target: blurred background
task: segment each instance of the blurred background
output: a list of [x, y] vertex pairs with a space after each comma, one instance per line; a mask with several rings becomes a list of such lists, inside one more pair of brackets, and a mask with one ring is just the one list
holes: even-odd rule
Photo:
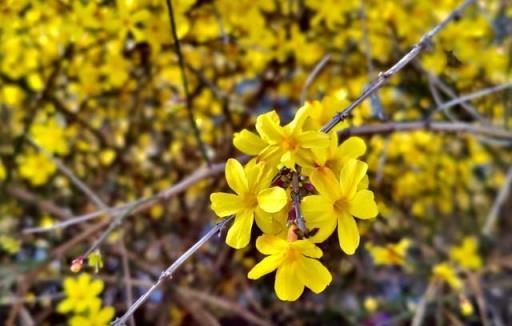
[[[372, 0], [258, 0], [172, 0], [180, 52], [176, 51], [166, 0], [50, 0], [5, 0], [0, 3], [0, 325], [107, 325], [150, 287], [164, 269], [211, 228], [217, 219], [209, 207], [209, 193], [227, 189], [222, 164], [227, 158], [240, 156], [232, 144], [233, 134], [245, 128], [253, 131], [256, 116], [274, 109], [288, 123], [306, 100], [339, 112], [354, 99], [380, 74], [400, 59], [426, 33], [462, 3], [457, 0], [382, 1]], [[253, 246], [236, 251], [224, 244], [223, 236], [211, 239], [137, 310], [129, 324], [135, 325], [406, 325], [413, 321], [431, 325], [512, 325], [512, 255], [510, 184], [512, 180], [512, 4], [505, 0], [476, 1], [436, 36], [421, 56], [397, 74], [340, 125], [365, 139], [368, 149], [363, 159], [369, 163], [370, 189], [374, 191], [380, 212], [376, 220], [359, 222], [363, 242], [354, 256], [343, 255], [335, 238], [322, 244], [325, 263], [333, 275], [333, 283], [318, 296], [307, 290], [296, 303], [279, 302], [273, 291], [273, 275], [251, 282], [246, 273], [263, 257]], [[433, 121], [406, 128], [410, 121]]]

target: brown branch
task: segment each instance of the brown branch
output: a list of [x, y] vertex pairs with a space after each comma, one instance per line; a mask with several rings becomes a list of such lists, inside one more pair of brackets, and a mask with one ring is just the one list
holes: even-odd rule
[[486, 221], [482, 229], [482, 234], [488, 237], [492, 236], [493, 231], [497, 222], [501, 208], [506, 201], [509, 194], [512, 183], [512, 167], [508, 170], [506, 178], [498, 194], [490, 212], [489, 213], [486, 219]]

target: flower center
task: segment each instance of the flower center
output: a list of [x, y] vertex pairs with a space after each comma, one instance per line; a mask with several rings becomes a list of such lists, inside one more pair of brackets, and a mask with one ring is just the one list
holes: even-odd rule
[[282, 145], [281, 145], [284, 150], [295, 150], [298, 146], [298, 145], [295, 139], [291, 138], [287, 138], [283, 139]]
[[342, 199], [338, 199], [334, 204], [334, 207], [335, 211], [340, 213], [346, 211], [347, 209], [347, 200], [344, 198], [340, 198]]
[[251, 193], [249, 193], [245, 195], [243, 199], [244, 205], [248, 208], [256, 208], [257, 204], [258, 204], [256, 195]]

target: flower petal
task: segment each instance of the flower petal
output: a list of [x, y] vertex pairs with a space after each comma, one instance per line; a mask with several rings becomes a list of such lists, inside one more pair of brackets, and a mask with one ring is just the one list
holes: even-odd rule
[[349, 210], [350, 214], [362, 219], [367, 219], [376, 217], [378, 213], [378, 209], [375, 201], [373, 192], [368, 190], [362, 190], [357, 192], [354, 197], [350, 203]]
[[276, 235], [286, 230], [287, 215], [287, 211], [283, 210], [276, 213], [268, 213], [264, 211], [258, 207], [255, 211], [255, 221], [257, 225], [262, 232], [267, 234]]
[[239, 212], [236, 216], [233, 224], [229, 230], [226, 237], [226, 243], [233, 248], [238, 249], [246, 247], [250, 240], [252, 226], [254, 218], [254, 212], [250, 210], [246, 210]]
[[225, 173], [226, 179], [230, 188], [234, 190], [238, 194], [242, 194], [248, 192], [248, 181], [244, 170], [241, 164], [235, 159], [228, 159], [225, 169]]
[[254, 133], [245, 129], [238, 133], [235, 133], [233, 141], [234, 146], [239, 150], [244, 153], [250, 155], [257, 155], [264, 149], [267, 144], [258, 136]]
[[313, 258], [318, 258], [322, 257], [323, 253], [321, 249], [314, 244], [310, 239], [306, 239], [302, 240], [298, 240], [291, 243], [291, 247], [300, 250], [301, 253], [306, 256]]
[[248, 274], [248, 278], [254, 280], [259, 278], [273, 271], [278, 268], [282, 261], [283, 255], [278, 254], [276, 255], [272, 255], [265, 258], [257, 264], [250, 270]]
[[297, 274], [299, 279], [303, 284], [314, 292], [317, 293], [324, 291], [327, 286], [331, 283], [332, 279], [332, 275], [328, 270], [322, 263], [315, 259], [305, 257], [297, 262]]
[[276, 236], [264, 234], [258, 237], [256, 241], [256, 249], [263, 254], [268, 255], [272, 255], [277, 254], [284, 251], [288, 249], [288, 241], [287, 241]]
[[344, 165], [340, 173], [340, 183], [342, 192], [346, 197], [350, 198], [354, 195], [357, 190], [357, 186], [363, 178], [366, 173], [368, 167], [367, 164], [359, 160], [351, 159]]
[[350, 255], [354, 254], [355, 251], [359, 245], [360, 237], [357, 225], [354, 218], [347, 213], [343, 213], [338, 218], [338, 238], [341, 249], [347, 254]]
[[350, 159], [355, 159], [363, 155], [366, 151], [366, 144], [361, 138], [357, 137], [350, 137], [341, 144], [338, 148], [337, 152], [337, 156], [345, 162]]
[[275, 213], [282, 209], [286, 205], [287, 201], [287, 195], [285, 190], [279, 187], [268, 188], [263, 190], [259, 192], [257, 196], [258, 206], [262, 208], [265, 211], [269, 213]]
[[320, 195], [311, 195], [304, 198], [302, 202], [302, 211], [304, 215], [307, 228], [311, 230], [318, 228], [318, 231], [309, 239], [315, 243], [324, 241], [334, 232], [337, 222], [337, 221], [332, 204], [328, 199]]
[[234, 194], [218, 192], [210, 194], [211, 207], [217, 216], [222, 217], [232, 215], [237, 213], [243, 209], [243, 204], [238, 196]]
[[103, 291], [104, 285], [103, 281], [98, 279], [94, 280], [93, 280], [89, 286], [88, 292], [89, 290], [89, 295], [94, 295], [94, 296], [98, 295]]
[[112, 319], [114, 316], [114, 312], [115, 314], [114, 308], [110, 306], [109, 306], [100, 310], [98, 318], [98, 320], [104, 323], [104, 324], [108, 324]]
[[301, 147], [306, 148], [326, 148], [329, 144], [329, 138], [327, 134], [317, 131], [309, 130], [311, 131], [306, 131], [301, 133], [296, 137], [297, 141]]
[[340, 186], [336, 177], [330, 169], [325, 167], [320, 168], [316, 169], [311, 173], [310, 178], [311, 183], [314, 185], [319, 194], [330, 200], [332, 202], [334, 202], [340, 198], [341, 196]]
[[296, 272], [295, 263], [285, 263], [278, 268], [276, 275], [274, 287], [278, 298], [284, 301], [294, 301], [298, 299], [303, 292], [304, 288], [303, 283], [299, 279]]
[[280, 142], [284, 134], [284, 130], [280, 125], [280, 121], [279, 117], [275, 111], [273, 111], [260, 115], [257, 119], [256, 124], [256, 128], [258, 132], [263, 139], [265, 141], [270, 144], [276, 144]]

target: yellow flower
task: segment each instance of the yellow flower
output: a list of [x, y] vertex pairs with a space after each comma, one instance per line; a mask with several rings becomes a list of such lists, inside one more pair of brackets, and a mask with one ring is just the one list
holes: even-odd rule
[[403, 239], [395, 244], [389, 244], [385, 246], [375, 246], [369, 243], [366, 247], [370, 253], [376, 265], [402, 265], [405, 263], [405, 259], [406, 253], [410, 245], [411, 241], [408, 239]]
[[55, 172], [57, 168], [55, 164], [45, 156], [41, 153], [29, 153], [23, 155], [18, 158], [18, 163], [20, 175], [31, 182], [35, 186], [41, 185], [45, 183]]
[[87, 314], [82, 316], [80, 315], [72, 317], [69, 322], [70, 326], [108, 326], [110, 322], [114, 316], [114, 308], [110, 306], [105, 307], [100, 309], [100, 303], [96, 303], [90, 308]]
[[462, 243], [459, 247], [453, 247], [450, 252], [450, 257], [462, 267], [468, 269], [475, 270], [479, 269], [482, 265], [482, 260], [478, 253], [478, 242], [476, 238], [472, 237], [466, 237]]
[[[350, 137], [338, 146], [338, 136], [336, 132], [331, 132], [329, 135], [330, 139], [329, 146], [312, 150], [314, 154], [314, 165], [315, 169], [326, 167], [332, 170], [335, 175], [339, 175], [342, 167], [351, 159], [356, 159], [363, 155], [366, 151], [366, 144], [360, 137]], [[302, 170], [307, 176], [311, 173], [310, 169], [306, 168]]]
[[304, 106], [298, 110], [295, 117], [290, 123], [285, 126], [280, 126], [280, 119], [276, 112], [274, 111], [261, 115], [257, 118], [256, 126], [259, 136], [249, 131], [245, 130], [234, 135], [234, 145], [241, 151], [250, 155], [258, 155], [258, 160], [266, 161], [271, 165], [276, 165], [280, 164], [291, 169], [295, 169], [296, 163], [302, 166], [309, 166], [313, 160], [313, 154], [311, 149], [327, 147], [329, 143], [328, 136], [320, 131], [303, 130], [304, 124], [308, 116], [308, 108]]
[[[305, 125], [307, 129], [317, 130], [321, 129], [323, 125], [327, 124], [337, 113], [346, 107], [349, 103], [346, 98], [347, 93], [342, 91], [339, 95], [340, 96], [334, 95], [325, 96], [321, 101], [315, 100], [306, 102], [305, 105], [307, 108], [310, 119], [306, 121]], [[348, 126], [346, 122], [342, 122], [337, 125], [333, 128], [333, 131], [338, 131]]]
[[50, 153], [54, 153], [63, 155], [68, 153], [68, 147], [66, 131], [58, 122], [56, 119], [51, 119], [44, 123], [38, 123], [33, 125], [30, 131], [32, 137], [35, 143], [43, 148]]
[[65, 299], [58, 304], [57, 311], [61, 313], [65, 313], [72, 312], [81, 313], [87, 310], [95, 307], [95, 305], [101, 305], [101, 299], [97, 297], [102, 291], [104, 286], [103, 281], [99, 280], [92, 280], [89, 274], [84, 273], [76, 278], [69, 277], [64, 280], [63, 284], [66, 295]]
[[298, 299], [303, 292], [305, 287], [307, 287], [316, 293], [322, 292], [332, 280], [332, 276], [325, 266], [320, 263], [316, 258], [322, 257], [322, 250], [307, 239], [292, 241], [288, 241], [272, 235], [261, 235], [256, 242], [256, 247], [260, 252], [269, 256], [265, 258], [251, 269], [248, 275], [248, 279], [257, 279], [277, 269], [275, 280], [275, 289], [278, 299], [285, 301], [294, 301]]
[[273, 175], [273, 170], [266, 167], [262, 162], [256, 163], [254, 160], [248, 163], [244, 169], [240, 163], [234, 159], [229, 159], [226, 164], [225, 173], [226, 179], [230, 187], [236, 194], [218, 192], [211, 194], [210, 198], [211, 202], [211, 206], [215, 213], [220, 217], [235, 215], [235, 219], [233, 224], [227, 234], [226, 243], [232, 247], [237, 249], [245, 247], [249, 243], [252, 226], [255, 218], [259, 228], [266, 232], [272, 232], [272, 218], [269, 213], [276, 213], [282, 209], [287, 203], [287, 195], [284, 189], [277, 187], [269, 188]]
[[1, 160], [0, 161], [0, 181], [4, 180], [6, 177], [6, 171], [4, 166]]
[[328, 238], [338, 225], [338, 237], [341, 249], [348, 254], [353, 254], [359, 245], [360, 237], [357, 225], [353, 216], [364, 219], [377, 217], [378, 211], [373, 192], [365, 189], [359, 190], [358, 185], [365, 176], [367, 169], [367, 164], [357, 160], [350, 160], [345, 164], [340, 173], [338, 180], [332, 171], [326, 168], [315, 170], [310, 177], [310, 181], [315, 187], [319, 194], [305, 197], [302, 204], [307, 227], [311, 230], [318, 228], [318, 232], [310, 239], [315, 242], [321, 242]]
[[462, 288], [462, 282], [454, 268], [452, 266], [445, 262], [446, 263], [441, 263], [434, 266], [433, 272], [434, 276], [435, 277], [444, 281], [450, 285], [453, 289], [458, 290]]

